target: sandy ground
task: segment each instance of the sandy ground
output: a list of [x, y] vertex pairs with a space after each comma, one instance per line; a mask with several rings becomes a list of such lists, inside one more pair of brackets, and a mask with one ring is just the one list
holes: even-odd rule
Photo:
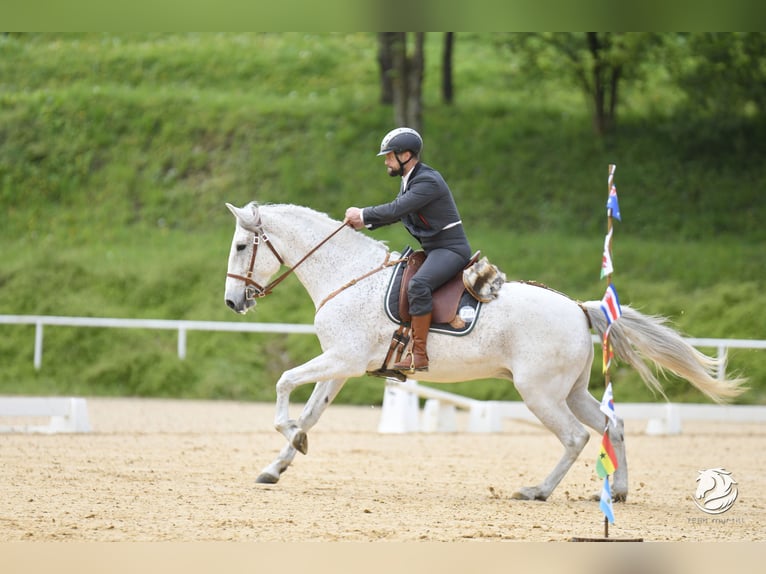
[[[458, 415], [458, 433], [379, 434], [380, 408], [332, 406], [309, 436], [309, 455], [299, 455], [277, 485], [257, 485], [253, 480], [285, 443], [272, 427], [273, 405], [225, 402], [92, 398], [87, 402], [92, 433], [47, 435], [16, 433], [0, 435], [0, 541], [177, 541], [368, 541], [566, 541], [574, 537], [604, 537], [603, 515], [590, 497], [602, 487], [593, 468], [600, 438], [594, 434], [583, 454], [547, 502], [521, 502], [510, 497], [519, 486], [535, 484], [552, 469], [562, 449], [551, 433], [534, 424], [506, 420], [503, 432], [489, 434], [465, 433], [465, 419]], [[766, 541], [766, 427], [749, 424], [684, 423], [684, 433], [676, 436], [646, 436], [641, 420], [626, 423], [631, 490], [627, 503], [614, 504], [616, 523], [610, 526], [609, 537], [655, 541]], [[729, 511], [716, 517], [701, 512], [692, 502], [698, 469], [725, 467], [738, 482], [739, 498]]]

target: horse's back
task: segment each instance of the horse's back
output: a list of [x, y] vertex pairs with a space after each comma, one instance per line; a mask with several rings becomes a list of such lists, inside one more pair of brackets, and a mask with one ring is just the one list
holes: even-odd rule
[[488, 312], [492, 312], [492, 306], [495, 302], [499, 303], [497, 311], [508, 315], [510, 320], [540, 328], [558, 330], [556, 328], [575, 329], [579, 326], [587, 325], [587, 316], [576, 301], [564, 294], [538, 283], [519, 281], [510, 281], [505, 284], [497, 299], [489, 304], [486, 308]]
[[583, 347], [592, 347], [587, 317], [576, 301], [561, 293], [537, 284], [521, 282], [509, 282], [504, 285], [498, 298], [485, 306], [482, 310], [482, 323], [476, 326], [489, 331], [490, 336], [509, 345], [506, 351], [516, 356], [522, 355], [529, 356], [552, 352], [564, 360], [577, 360], [581, 355]]

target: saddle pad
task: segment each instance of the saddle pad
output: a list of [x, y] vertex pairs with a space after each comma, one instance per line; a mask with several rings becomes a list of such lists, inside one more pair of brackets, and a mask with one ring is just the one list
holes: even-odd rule
[[[431, 323], [430, 332], [440, 333], [457, 336], [467, 335], [473, 328], [478, 320], [482, 304], [473, 297], [465, 288], [458, 306], [457, 315], [464, 321], [464, 326], [457, 328], [448, 323]], [[397, 325], [403, 323], [399, 310], [399, 302], [403, 272], [406, 267], [406, 260], [399, 263], [394, 267], [385, 296], [384, 307], [388, 318]], [[401, 254], [402, 259], [408, 257], [413, 251], [409, 246]]]

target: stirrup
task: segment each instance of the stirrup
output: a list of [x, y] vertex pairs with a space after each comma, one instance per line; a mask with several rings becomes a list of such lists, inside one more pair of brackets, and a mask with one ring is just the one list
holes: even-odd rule
[[[404, 374], [413, 374], [417, 372], [428, 372], [428, 362], [425, 366], [417, 367], [414, 366], [415, 359], [413, 353], [408, 353], [406, 356], [412, 357], [411, 358], [409, 366], [405, 368], [397, 367], [397, 364], [392, 365], [392, 368], [395, 369]], [[400, 365], [403, 363], [399, 363]]]
[[[415, 372], [414, 363], [414, 356], [411, 352], [407, 352], [403, 357], [401, 361], [392, 365], [391, 368], [400, 372], [404, 374], [412, 374]], [[404, 366], [406, 361], [410, 366]], [[409, 357], [409, 361], [407, 361], [407, 357]]]

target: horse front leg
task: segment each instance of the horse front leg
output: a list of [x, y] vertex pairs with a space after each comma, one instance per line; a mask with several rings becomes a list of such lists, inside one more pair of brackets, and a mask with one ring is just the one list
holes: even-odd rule
[[[307, 430], [316, 423], [324, 410], [335, 397], [351, 373], [345, 372], [350, 369], [346, 360], [330, 352], [326, 352], [304, 364], [284, 372], [277, 382], [276, 387], [277, 397], [276, 401], [275, 428], [284, 435], [288, 443], [276, 460], [263, 471], [259, 477], [259, 482], [274, 483], [289, 465], [295, 456], [296, 451], [306, 455], [308, 448]], [[291, 419], [289, 415], [290, 396], [295, 387], [316, 381], [323, 381], [317, 383], [307, 403], [299, 420]]]
[[344, 372], [345, 364], [342, 358], [328, 352], [325, 352], [304, 364], [284, 372], [277, 382], [276, 387], [276, 411], [274, 424], [276, 429], [301, 453], [306, 454], [308, 446], [305, 430], [301, 428], [297, 421], [289, 417], [290, 394], [299, 386], [317, 381], [345, 380], [349, 375]]
[[[324, 411], [332, 402], [345, 383], [345, 379], [335, 379], [328, 381], [317, 382], [296, 424], [296, 428], [303, 429], [302, 445], [307, 449], [307, 441], [306, 434], [318, 421]], [[277, 483], [281, 475], [291, 464], [298, 450], [290, 441], [282, 450], [274, 461], [263, 470], [256, 480], [257, 483], [272, 484]]]

